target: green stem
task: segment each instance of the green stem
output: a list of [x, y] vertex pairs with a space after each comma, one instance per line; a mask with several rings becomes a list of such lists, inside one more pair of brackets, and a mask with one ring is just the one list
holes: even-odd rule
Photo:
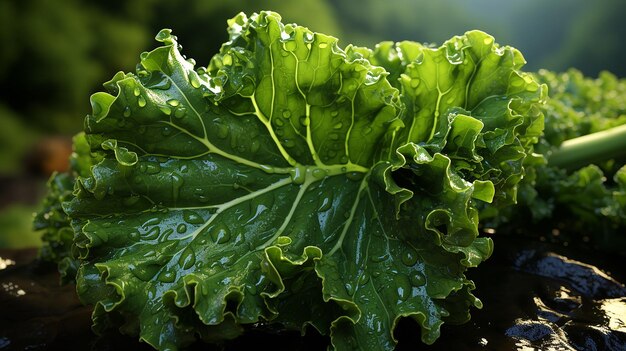
[[613, 158], [626, 155], [626, 124], [606, 130], [586, 135], [565, 141], [559, 148], [547, 156], [549, 165], [569, 169], [575, 169], [586, 165]]

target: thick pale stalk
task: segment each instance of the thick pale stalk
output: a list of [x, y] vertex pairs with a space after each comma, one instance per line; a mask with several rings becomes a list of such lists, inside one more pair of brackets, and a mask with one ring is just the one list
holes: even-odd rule
[[626, 155], [626, 124], [603, 131], [564, 141], [561, 147], [548, 156], [548, 162], [551, 166], [555, 166], [568, 169], [574, 169], [586, 165], [617, 157], [622, 155]]

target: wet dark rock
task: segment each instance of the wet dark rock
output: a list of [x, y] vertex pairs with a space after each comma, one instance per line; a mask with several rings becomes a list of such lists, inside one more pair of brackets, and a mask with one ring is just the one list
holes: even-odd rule
[[542, 252], [535, 249], [530, 249], [521, 251], [514, 263], [514, 268], [530, 273], [549, 278], [562, 280], [566, 282], [579, 292], [589, 297], [596, 298], [608, 298], [613, 297], [626, 296], [626, 289], [623, 285], [594, 266], [573, 260], [567, 258], [552, 252]]
[[593, 351], [616, 350], [626, 350], [626, 333], [618, 332], [609, 328], [582, 323], [568, 322], [562, 328], [565, 333], [567, 333], [569, 342], [572, 347], [577, 350]]
[[516, 347], [540, 347], [543, 349], [566, 350], [568, 349], [568, 342], [565, 333], [556, 325], [546, 321], [517, 320], [513, 326], [506, 330], [505, 335], [517, 340]]

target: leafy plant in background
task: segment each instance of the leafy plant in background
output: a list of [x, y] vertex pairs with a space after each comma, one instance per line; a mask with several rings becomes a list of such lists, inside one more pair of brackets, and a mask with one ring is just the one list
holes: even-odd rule
[[[542, 235], [559, 242], [588, 242], [605, 250], [622, 251], [626, 242], [623, 232], [626, 228], [626, 167], [624, 167], [626, 143], [626, 82], [605, 71], [596, 79], [585, 78], [580, 71], [572, 70], [558, 74], [543, 69], [534, 76], [541, 82], [547, 84], [551, 97], [543, 107], [545, 118], [545, 132], [535, 149], [548, 157], [537, 155], [526, 159], [527, 175], [520, 185], [518, 206], [498, 211], [492, 209], [483, 212], [483, 218], [489, 226], [502, 228], [504, 233], [521, 231], [531, 235]], [[548, 228], [547, 232], [536, 228]]]
[[[295, 25], [283, 25], [276, 13], [262, 12], [249, 18], [242, 14], [229, 21], [230, 39], [204, 68], [181, 56], [176, 39], [165, 29], [156, 38], [165, 45], [143, 55], [136, 73], [119, 73], [91, 98], [93, 111], [85, 120], [85, 136], [77, 138], [72, 174], [53, 178], [45, 212], [37, 218], [49, 242], [44, 254], [55, 260], [71, 255], [60, 268], [70, 275], [77, 266], [77, 293], [83, 302], [94, 305], [93, 322], [97, 332], [114, 325], [160, 349], [176, 349], [199, 338], [213, 342], [238, 336], [244, 324], [273, 323], [303, 331], [308, 325], [329, 336], [335, 349], [391, 350], [396, 342], [392, 333], [400, 317], [413, 318], [422, 327], [422, 341], [435, 342], [442, 322], [461, 323], [469, 319], [469, 307], [482, 305], [471, 293], [475, 286], [463, 273], [488, 258], [492, 250], [491, 239], [478, 236], [478, 204], [506, 205], [515, 201], [516, 185], [524, 174], [523, 163], [543, 129], [542, 116], [537, 104], [545, 99], [545, 88], [519, 70], [525, 61], [516, 49], [498, 46], [489, 35], [474, 30], [434, 48], [412, 43], [383, 43], [373, 50], [349, 46], [342, 51], [336, 39]], [[72, 247], [66, 246], [69, 226], [74, 234]]]

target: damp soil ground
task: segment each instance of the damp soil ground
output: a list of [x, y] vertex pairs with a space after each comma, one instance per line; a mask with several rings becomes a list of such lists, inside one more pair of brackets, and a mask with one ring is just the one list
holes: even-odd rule
[[[419, 328], [412, 320], [402, 320], [396, 330], [399, 351], [418, 350], [525, 350], [602, 350], [613, 351], [626, 350], [626, 289], [621, 282], [626, 281], [625, 257], [580, 248], [576, 249], [506, 236], [495, 237], [496, 253], [478, 268], [468, 271], [468, 276], [478, 287], [475, 293], [485, 305], [481, 310], [472, 310], [472, 320], [462, 325], [443, 325], [441, 338], [433, 345], [425, 345], [420, 341]], [[59, 286], [55, 266], [37, 261], [36, 250], [0, 250], [0, 350], [89, 350], [134, 351], [151, 350], [149, 346], [129, 337], [112, 332], [106, 335], [96, 336], [90, 330], [90, 308], [79, 304], [72, 285]], [[189, 350], [247, 350], [267, 346], [275, 350], [326, 350], [329, 340], [311, 329], [304, 337], [295, 332], [266, 327], [257, 327], [246, 332], [242, 337], [221, 346], [194, 344]]]

